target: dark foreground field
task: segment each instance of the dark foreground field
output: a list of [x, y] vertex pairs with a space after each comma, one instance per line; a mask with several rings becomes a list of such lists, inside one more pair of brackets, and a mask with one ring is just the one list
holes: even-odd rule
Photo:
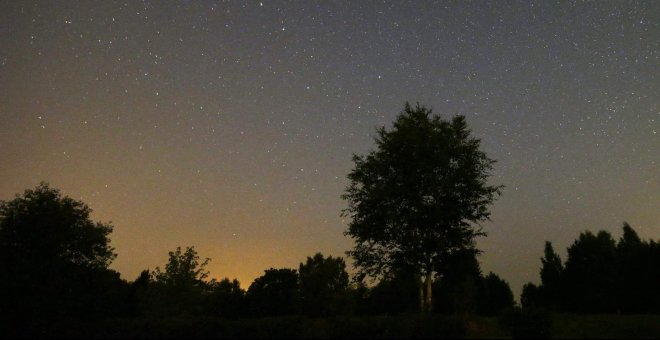
[[[106, 320], [73, 327], [66, 320], [55, 325], [33, 324], [18, 334], [4, 333], [4, 336], [91, 338], [510, 338], [515, 337], [586, 338], [660, 338], [660, 315], [589, 315], [555, 314], [548, 317], [546, 326], [536, 320], [519, 320], [517, 325], [511, 325], [511, 320], [505, 322], [506, 318], [471, 316], [412, 315], [394, 316], [344, 317], [317, 319], [303, 317], [286, 317], [234, 320], [184, 317], [160, 319], [120, 319]], [[546, 327], [550, 328], [540, 333], [534, 327]]]

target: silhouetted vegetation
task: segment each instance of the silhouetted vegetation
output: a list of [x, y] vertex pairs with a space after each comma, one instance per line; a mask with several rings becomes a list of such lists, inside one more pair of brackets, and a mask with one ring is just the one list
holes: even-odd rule
[[568, 258], [564, 264], [555, 252], [550, 242], [546, 242], [541, 271], [541, 285], [525, 284], [521, 297], [522, 307], [543, 307], [554, 311], [585, 313], [660, 313], [660, 246], [655, 240], [643, 241], [629, 224], [624, 223], [622, 236], [617, 243], [609, 232], [603, 231], [594, 234], [589, 231], [580, 234], [578, 238], [567, 250]]
[[256, 279], [250, 286], [247, 292], [246, 298], [252, 315], [259, 316], [277, 316], [298, 314], [300, 306], [300, 297], [298, 273], [293, 269], [274, 269], [272, 268], [265, 271], [264, 275]]
[[366, 276], [387, 279], [395, 271], [404, 271], [416, 275], [419, 288], [419, 309], [427, 312], [431, 310], [433, 281], [454, 253], [474, 248], [474, 241], [477, 236], [484, 235], [477, 223], [488, 219], [490, 215], [488, 207], [500, 192], [500, 186], [492, 186], [487, 183], [494, 162], [480, 150], [480, 141], [472, 136], [463, 116], [456, 116], [449, 120], [444, 119], [419, 104], [413, 108], [406, 102], [404, 110], [396, 119], [390, 132], [383, 127], [377, 130], [376, 149], [365, 156], [353, 155], [355, 166], [348, 176], [350, 183], [342, 197], [348, 201], [348, 207], [343, 214], [351, 219], [346, 234], [355, 240], [356, 245], [349, 255], [353, 258], [360, 280]]
[[[351, 283], [344, 258], [315, 253], [296, 268], [269, 268], [245, 290], [236, 279], [213, 280], [207, 268], [210, 259], [200, 257], [194, 247], [177, 248], [164, 257], [165, 267], [142, 271], [131, 283], [121, 279], [119, 273], [107, 268], [116, 256], [110, 242], [111, 224], [91, 221], [91, 208], [44, 183], [8, 201], [0, 201], [0, 337], [123, 337], [310, 338], [384, 338], [477, 337], [624, 336], [659, 337], [660, 315], [620, 315], [660, 313], [660, 244], [653, 240], [642, 240], [631, 226], [624, 222], [622, 237], [617, 241], [607, 232], [583, 232], [568, 249], [565, 263], [547, 241], [541, 262], [539, 286], [529, 282], [522, 288], [521, 307], [516, 306], [508, 283], [494, 273], [482, 274], [474, 238], [484, 233], [474, 224], [489, 217], [488, 209], [500, 187], [485, 185], [493, 162], [479, 151], [479, 141], [471, 137], [463, 116], [446, 121], [420, 106], [413, 108], [407, 105], [391, 131], [378, 130], [377, 150], [363, 157], [357, 156], [345, 197], [350, 203], [345, 213], [353, 219], [346, 233], [358, 242], [351, 253], [360, 272]], [[610, 313], [618, 315], [587, 316], [583, 313]], [[368, 286], [364, 277], [376, 278]]]
[[206, 281], [209, 274], [205, 267], [211, 259], [201, 261], [194, 247], [188, 247], [184, 252], [179, 246], [175, 251], [169, 252], [169, 259], [163, 271], [157, 267], [151, 275], [145, 297], [144, 312], [154, 316], [175, 316], [179, 314], [196, 315], [202, 315], [204, 311], [206, 297], [210, 294], [215, 281]]
[[127, 311], [125, 304], [129, 285], [120, 279], [119, 274], [107, 268], [116, 256], [109, 244], [109, 236], [113, 225], [90, 221], [91, 209], [82, 202], [64, 196], [44, 182], [9, 201], [0, 201], [0, 268], [2, 272], [0, 287], [1, 333], [10, 334], [15, 330], [32, 330], [35, 322], [65, 323], [68, 319], [79, 319], [92, 320], [107, 317], [124, 315]]
[[349, 313], [352, 305], [351, 296], [348, 292], [349, 280], [345, 262], [342, 258], [324, 257], [321, 253], [317, 253], [312, 257], [308, 257], [305, 263], [301, 263], [299, 267], [299, 274], [300, 290], [302, 306], [302, 313], [306, 315], [315, 317], [337, 315]]

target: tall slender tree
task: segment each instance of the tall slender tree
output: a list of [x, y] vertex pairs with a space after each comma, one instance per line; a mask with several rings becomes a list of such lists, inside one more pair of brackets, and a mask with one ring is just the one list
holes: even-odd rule
[[367, 276], [379, 278], [388, 276], [392, 269], [401, 268], [415, 272], [418, 277], [421, 311], [430, 311], [432, 303], [432, 281], [446, 257], [457, 251], [473, 248], [476, 236], [485, 235], [478, 223], [490, 218], [489, 206], [501, 191], [501, 186], [487, 184], [494, 162], [480, 148], [480, 140], [472, 137], [464, 116], [458, 115], [447, 121], [419, 104], [414, 107], [406, 103], [403, 112], [397, 117], [391, 130], [379, 128], [375, 140], [377, 149], [363, 156], [353, 155], [354, 167], [348, 176], [350, 183], [342, 197], [348, 201], [348, 208], [343, 211], [343, 216], [351, 218], [345, 234], [356, 240], [356, 246], [348, 254], [353, 257], [355, 266], [359, 269], [358, 280]]
[[561, 296], [562, 292], [561, 287], [561, 278], [564, 268], [561, 259], [554, 249], [551, 242], [545, 241], [544, 256], [545, 257], [541, 258], [542, 266], [540, 272], [542, 287], [542, 295], [546, 305], [556, 309], [561, 300]]

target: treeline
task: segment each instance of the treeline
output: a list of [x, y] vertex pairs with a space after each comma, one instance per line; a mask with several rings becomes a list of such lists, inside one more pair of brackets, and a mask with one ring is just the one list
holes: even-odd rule
[[[138, 293], [137, 309], [141, 315], [156, 316], [168, 316], [184, 314], [214, 316], [233, 319], [243, 318], [301, 315], [312, 317], [328, 317], [340, 315], [394, 315], [418, 310], [418, 286], [411, 275], [400, 273], [371, 287], [358, 283], [350, 283], [345, 262], [341, 257], [324, 256], [320, 252], [306, 259], [297, 269], [283, 268], [265, 270], [264, 274], [254, 280], [247, 290], [242, 290], [239, 282], [228, 278], [218, 281], [205, 279], [208, 274], [193, 247], [189, 247], [184, 251], [179, 248], [171, 254], [165, 271], [157, 269], [153, 272], [144, 271], [138, 279], [129, 285]], [[514, 305], [513, 296], [508, 284], [492, 272], [486, 276], [481, 275], [476, 257], [472, 256], [469, 261], [447, 269], [444, 278], [439, 278], [435, 283], [440, 296], [437, 300], [436, 311], [443, 313], [476, 313], [484, 315], [494, 315]]]
[[[89, 216], [92, 210], [82, 202], [61, 195], [59, 191], [43, 183], [8, 201], [0, 201], [0, 265], [3, 275], [0, 285], [0, 333], [12, 335], [37, 335], [53, 326], [61, 327], [106, 319], [127, 318], [210, 317], [232, 319], [290, 316], [322, 317], [399, 314], [418, 310], [419, 301], [417, 277], [404, 272], [398, 272], [372, 286], [350, 281], [344, 259], [320, 254], [310, 256], [296, 268], [269, 268], [244, 291], [238, 281], [227, 278], [220, 280], [210, 279], [206, 269], [209, 259], [202, 259], [193, 247], [171, 251], [164, 267], [143, 271], [134, 281], [127, 281], [108, 267], [116, 255], [109, 241], [112, 225], [92, 221]], [[437, 295], [435, 309], [442, 313], [479, 313], [492, 315], [515, 304], [509, 285], [495, 274], [482, 275], [477, 260], [477, 250], [459, 253], [449, 259], [434, 284]]]
[[[287, 325], [295, 325], [298, 316], [309, 320], [348, 317], [364, 318], [353, 326], [364, 326], [362, 321], [385, 315], [412, 315], [420, 306], [419, 275], [398, 269], [373, 285], [350, 280], [344, 259], [318, 253], [309, 257], [296, 268], [269, 268], [245, 290], [236, 279], [212, 280], [206, 268], [210, 260], [201, 258], [194, 247], [178, 248], [170, 252], [164, 267], [143, 271], [133, 282], [125, 280], [108, 267], [116, 255], [108, 240], [113, 226], [89, 220], [91, 209], [82, 202], [61, 195], [59, 191], [43, 183], [10, 201], [0, 201], [0, 269], [3, 275], [0, 286], [0, 334], [7, 336], [45, 336], [72, 335], [71, 330], [89, 327], [84, 335], [96, 334], [92, 325], [104, 324], [106, 328], [138, 327], [127, 334], [151, 334], [151, 325], [165, 326], [166, 320], [212, 320], [213, 326], [254, 330], [253, 320], [276, 317]], [[520, 300], [524, 310], [543, 310], [592, 313], [660, 313], [660, 245], [653, 240], [643, 241], [628, 224], [624, 224], [622, 237], [617, 243], [605, 230], [595, 234], [584, 232], [568, 249], [568, 259], [563, 263], [548, 241], [542, 261], [540, 285], [526, 284]], [[470, 247], [444, 258], [433, 283], [433, 315], [507, 315], [517, 325], [530, 326], [535, 331], [548, 328], [548, 318], [513, 314], [515, 304], [509, 284], [494, 273], [482, 274], [477, 258], [479, 251]], [[400, 336], [412, 336], [409, 323], [401, 323]], [[449, 334], [465, 326], [461, 323], [446, 329]], [[193, 323], [182, 321], [181, 329], [191, 329]], [[425, 321], [416, 319], [410, 322], [422, 328]], [[368, 336], [378, 331], [372, 327], [362, 335]], [[306, 321], [311, 330], [317, 329], [313, 322]], [[222, 322], [235, 322], [229, 326]], [[115, 335], [122, 336], [121, 329]]]
[[524, 286], [521, 296], [522, 307], [540, 307], [555, 311], [583, 313], [660, 313], [660, 243], [653, 240], [642, 240], [629, 224], [623, 223], [623, 235], [617, 242], [608, 231], [601, 231], [596, 234], [587, 231], [581, 234], [567, 250], [568, 257], [564, 263], [555, 251], [551, 243], [546, 241], [540, 272], [541, 285], [529, 283]]

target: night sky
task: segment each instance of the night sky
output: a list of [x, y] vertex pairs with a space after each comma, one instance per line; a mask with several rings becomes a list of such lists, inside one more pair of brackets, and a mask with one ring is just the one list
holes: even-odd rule
[[0, 199], [7, 200], [44, 180], [94, 209], [93, 219], [113, 223], [112, 244], [119, 256], [112, 265], [126, 280], [134, 280], [142, 269], [164, 266], [170, 249], [194, 245], [202, 257], [209, 257], [212, 278], [237, 277], [245, 288], [268, 267], [294, 267], [319, 250], [325, 255], [342, 256], [354, 243], [342, 234], [348, 223], [339, 216], [347, 204], [339, 198], [346, 188], [352, 153], [363, 154], [374, 147], [376, 126], [389, 126], [406, 102], [418, 102], [445, 116], [465, 115], [474, 135], [482, 140], [482, 149], [497, 162], [491, 183], [507, 186], [492, 208], [492, 221], [482, 224], [488, 236], [478, 240], [484, 274], [492, 270], [510, 283], [517, 297], [524, 282], [537, 282], [544, 241], [550, 240], [564, 260], [566, 247], [584, 230], [609, 230], [617, 240], [625, 220], [644, 238], [660, 239], [660, 1], [535, 2], [523, 1], [389, 2], [361, 1], [349, 2], [144, 2], [1, 1], [0, 14]]

